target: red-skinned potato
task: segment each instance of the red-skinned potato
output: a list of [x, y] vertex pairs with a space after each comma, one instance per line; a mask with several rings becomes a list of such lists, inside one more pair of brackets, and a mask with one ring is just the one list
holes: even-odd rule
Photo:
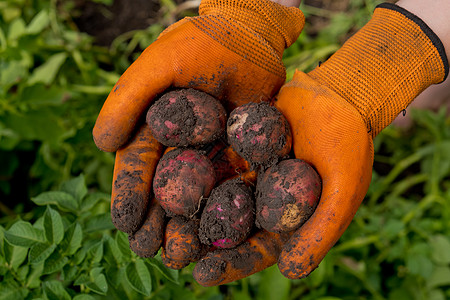
[[248, 103], [238, 107], [231, 112], [227, 122], [227, 133], [228, 141], [237, 153], [254, 165], [260, 165], [267, 167], [275, 163], [280, 159], [287, 156], [291, 150], [292, 138], [289, 124], [283, 115], [274, 107], [265, 102], [258, 103]]
[[263, 175], [258, 177], [256, 189], [256, 221], [257, 225], [271, 232], [279, 233], [292, 231], [300, 227], [313, 213], [318, 204], [321, 192], [321, 180], [317, 172], [307, 163], [299, 159], [288, 159], [280, 162], [266, 170]]
[[238, 178], [229, 180], [214, 188], [202, 212], [200, 223], [200, 230], [199, 234], [201, 242], [205, 244], [213, 245], [219, 248], [232, 248], [243, 242], [249, 234], [254, 224], [254, 201], [251, 190]]
[[151, 106], [147, 113], [146, 120], [155, 138], [163, 145], [179, 147], [204, 145], [213, 141], [224, 134], [226, 123], [226, 112], [224, 108], [218, 100], [206, 93], [193, 89], [179, 89], [164, 94]]
[[169, 216], [180, 215], [190, 218], [198, 212], [204, 198], [208, 197], [216, 181], [215, 171], [213, 165], [209, 159], [199, 151], [191, 149], [177, 148], [164, 154], [158, 163], [153, 181], [153, 189], [155, 197]]

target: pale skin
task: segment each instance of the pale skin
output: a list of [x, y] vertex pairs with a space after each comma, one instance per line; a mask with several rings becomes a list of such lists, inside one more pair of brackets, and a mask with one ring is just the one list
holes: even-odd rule
[[[448, 16], [450, 9], [450, 1], [446, 0], [422, 1], [424, 0], [399, 0], [396, 4], [414, 14], [420, 18], [429, 26], [442, 42], [446, 51], [446, 55], [450, 60], [450, 22]], [[431, 86], [418, 96], [406, 110], [407, 112], [411, 107], [420, 108], [426, 108], [436, 110], [440, 107], [447, 106], [450, 114], [450, 75], [446, 81], [440, 84]], [[402, 114], [396, 118], [393, 124], [400, 127], [409, 127], [412, 123], [408, 113], [405, 118]], [[302, 0], [270, 0], [276, 3], [289, 7], [299, 7]]]

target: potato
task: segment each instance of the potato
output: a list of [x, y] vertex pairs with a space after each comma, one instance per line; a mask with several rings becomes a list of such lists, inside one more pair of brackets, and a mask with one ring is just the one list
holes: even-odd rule
[[166, 146], [182, 147], [185, 146], [197, 146], [206, 144], [212, 142], [225, 133], [226, 119], [227, 116], [224, 108], [218, 100], [206, 93], [193, 89], [181, 89], [168, 92], [159, 98], [150, 108], [147, 113], [146, 121], [152, 132], [154, 137], [162, 144]]
[[256, 189], [256, 221], [257, 225], [271, 232], [279, 233], [292, 231], [300, 227], [313, 213], [318, 204], [321, 192], [321, 180], [318, 174], [309, 164], [302, 160], [298, 159], [287, 159], [280, 162], [266, 170], [262, 176], [258, 177]]
[[202, 199], [208, 197], [216, 182], [216, 177], [213, 165], [209, 159], [198, 150], [180, 148], [176, 148], [163, 155], [157, 166], [153, 182], [153, 189], [155, 197], [169, 216], [180, 215], [190, 218], [199, 210], [202, 203]]
[[254, 200], [251, 190], [242, 182], [238, 179], [233, 179], [225, 182], [213, 189], [212, 193], [207, 202], [201, 216], [200, 225], [199, 236], [202, 243], [215, 246], [219, 248], [232, 248], [243, 242], [249, 234], [254, 224]]
[[259, 165], [268, 167], [275, 163], [280, 159], [288, 155], [291, 149], [292, 137], [289, 124], [283, 115], [274, 107], [265, 102], [259, 103], [248, 103], [238, 107], [232, 111], [227, 122], [227, 133], [228, 141], [238, 154], [255, 166]]

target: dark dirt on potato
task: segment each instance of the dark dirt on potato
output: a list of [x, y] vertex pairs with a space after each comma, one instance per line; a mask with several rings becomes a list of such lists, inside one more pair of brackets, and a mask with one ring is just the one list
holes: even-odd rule
[[[254, 223], [254, 201], [252, 195], [252, 191], [243, 183], [237, 179], [225, 181], [226, 182], [213, 189], [204, 209], [201, 218], [199, 237], [201, 242], [208, 245], [213, 244], [221, 240], [230, 240], [230, 242], [225, 242], [226, 245], [233, 245], [235, 246], [244, 240], [250, 232]], [[241, 197], [238, 203], [237, 196]]]
[[[242, 130], [245, 134], [244, 138], [236, 132], [236, 134], [228, 132], [228, 140], [238, 154], [251, 163], [251, 168], [254, 169], [258, 166], [262, 166], [264, 169], [273, 165], [288, 154], [290, 147], [286, 144], [291, 142], [290, 135], [290, 129], [288, 123], [283, 123], [281, 118], [285, 117], [274, 107], [265, 102], [260, 103], [248, 103], [237, 109], [245, 109], [244, 107], [249, 107], [249, 113], [242, 125], [238, 124], [243, 121], [239, 116], [235, 116], [231, 113], [227, 123], [228, 130], [233, 127], [233, 125], [238, 126], [242, 126]], [[277, 131], [277, 139], [274, 141], [271, 137], [274, 131]], [[289, 138], [279, 130], [281, 127], [284, 132], [289, 134]], [[280, 118], [273, 118], [273, 115], [280, 116]], [[261, 127], [257, 130], [253, 130], [256, 126]], [[287, 153], [281, 154], [288, 148]], [[242, 110], [244, 114], [247, 110]]]

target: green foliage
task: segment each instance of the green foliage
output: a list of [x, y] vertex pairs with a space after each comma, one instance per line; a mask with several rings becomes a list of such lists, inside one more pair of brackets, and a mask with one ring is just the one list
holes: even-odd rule
[[186, 278], [192, 283], [192, 277], [184, 275], [181, 279], [178, 271], [170, 270], [164, 267], [159, 257], [145, 259], [137, 257], [129, 248], [127, 235], [114, 230], [109, 214], [109, 194], [87, 193], [84, 176], [80, 176], [63, 183], [59, 191], [46, 192], [34, 198], [34, 202], [43, 208], [34, 221], [30, 221], [19, 219], [13, 220], [6, 227], [0, 227], [0, 299], [33, 299], [41, 297], [45, 299], [98, 299], [101, 295], [113, 299], [142, 299], [164, 294], [170, 298], [172, 294], [191, 289], [186, 284]]

